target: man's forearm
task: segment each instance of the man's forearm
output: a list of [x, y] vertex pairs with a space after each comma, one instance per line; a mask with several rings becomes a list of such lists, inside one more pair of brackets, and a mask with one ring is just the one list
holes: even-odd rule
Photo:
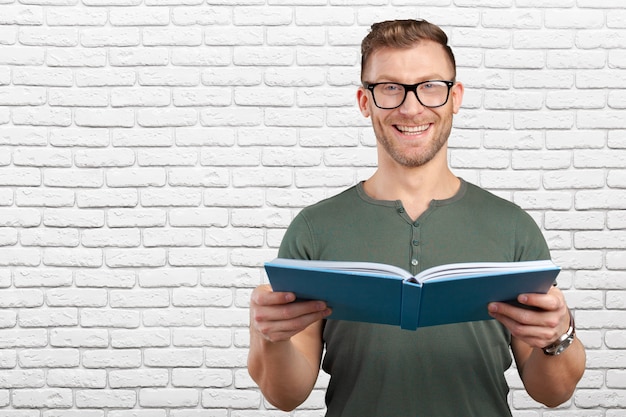
[[555, 407], [570, 399], [573, 394], [577, 384], [584, 372], [586, 357], [584, 348], [579, 340], [575, 339], [571, 346], [558, 356], [546, 356], [541, 349], [533, 349], [520, 372], [524, 385], [529, 395], [535, 400], [544, 404], [549, 407]]
[[309, 336], [301, 334], [287, 341], [271, 342], [252, 332], [248, 364], [248, 370], [253, 380], [257, 383], [266, 399], [280, 410], [289, 411], [294, 409], [307, 399], [311, 392], [317, 379], [321, 357], [321, 344], [318, 338], [319, 349], [311, 349], [310, 344], [306, 344], [305, 339]]

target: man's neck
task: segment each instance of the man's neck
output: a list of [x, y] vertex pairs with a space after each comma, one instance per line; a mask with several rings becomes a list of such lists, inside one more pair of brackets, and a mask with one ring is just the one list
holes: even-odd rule
[[441, 200], [453, 197], [458, 191], [460, 187], [460, 180], [446, 167], [435, 171], [430, 167], [425, 166], [416, 168], [397, 168], [393, 170], [378, 169], [364, 184], [364, 190], [370, 197], [380, 200], [400, 200], [406, 212], [412, 219], [416, 219], [427, 210], [432, 200]]

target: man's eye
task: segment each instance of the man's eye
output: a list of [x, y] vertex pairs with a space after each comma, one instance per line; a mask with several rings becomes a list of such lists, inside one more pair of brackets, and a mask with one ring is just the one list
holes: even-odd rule
[[396, 92], [401, 91], [402, 87], [398, 85], [394, 84], [387, 84], [385, 85], [384, 86], [384, 90], [387, 92]]

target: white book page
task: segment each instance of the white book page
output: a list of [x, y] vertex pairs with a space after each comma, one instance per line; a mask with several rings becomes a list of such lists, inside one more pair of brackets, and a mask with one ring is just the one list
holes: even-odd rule
[[365, 262], [322, 261], [320, 260], [302, 260], [278, 258], [271, 262], [277, 265], [281, 265], [311, 269], [315, 268], [357, 273], [365, 273], [383, 275], [390, 275], [405, 279], [410, 279], [414, 277], [409, 272], [396, 266], [379, 263]]
[[421, 283], [429, 280], [446, 279], [452, 279], [457, 277], [481, 274], [493, 273], [509, 271], [529, 271], [547, 268], [556, 266], [549, 260], [541, 260], [537, 261], [509, 262], [489, 262], [463, 263], [443, 265], [427, 269], [416, 276], [416, 280]]

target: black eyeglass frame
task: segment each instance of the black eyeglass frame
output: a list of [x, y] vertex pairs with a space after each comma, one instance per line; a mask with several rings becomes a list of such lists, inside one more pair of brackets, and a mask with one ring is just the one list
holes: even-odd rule
[[[441, 80], [428, 80], [415, 84], [405, 84], [394, 82], [386, 82], [372, 83], [364, 82], [363, 87], [370, 91], [372, 95], [374, 103], [378, 108], [385, 110], [391, 110], [400, 107], [404, 103], [409, 92], [413, 92], [421, 105], [428, 108], [436, 108], [444, 106], [448, 102], [451, 88], [455, 85], [455, 81]], [[421, 85], [433, 82], [441, 82], [446, 84], [448, 88], [445, 101], [441, 104], [436, 106], [430, 106], [423, 103], [417, 93], [417, 88]], [[378, 105], [374, 92], [375, 87], [384, 84], [390, 84], [399, 85], [404, 88], [404, 96], [400, 104], [394, 107], [382, 107]]]

